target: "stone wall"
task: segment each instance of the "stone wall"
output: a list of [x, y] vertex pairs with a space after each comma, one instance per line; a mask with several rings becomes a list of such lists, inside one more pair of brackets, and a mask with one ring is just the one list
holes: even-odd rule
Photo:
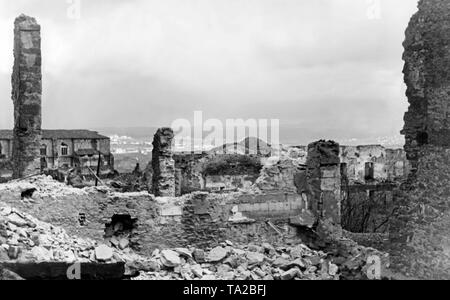
[[14, 134], [13, 151], [12, 155], [13, 159], [14, 172], [13, 177], [18, 178], [34, 174], [39, 173], [41, 168], [40, 161], [41, 121], [41, 96], [42, 92], [41, 55], [41, 50], [40, 27], [34, 18], [21, 15], [15, 20], [14, 39], [14, 65], [12, 77], [12, 97], [14, 105]]
[[203, 168], [203, 164], [208, 160], [208, 154], [204, 152], [199, 153], [174, 153], [175, 167], [178, 172], [177, 175], [177, 196], [187, 194], [196, 191], [200, 191], [205, 189], [205, 179], [202, 173]]
[[341, 187], [340, 164], [339, 155], [340, 149], [338, 144], [332, 141], [319, 141], [308, 145], [307, 172], [307, 180], [309, 188], [308, 206], [313, 213], [321, 219], [330, 220], [335, 224], [340, 224], [341, 220]]
[[450, 279], [450, 175], [448, 163], [450, 159], [450, 150], [442, 147], [427, 146], [420, 150], [417, 165], [417, 171], [412, 179], [400, 189], [395, 191], [395, 198], [397, 213], [390, 223], [390, 233], [389, 250], [391, 254], [393, 267], [398, 271], [404, 274], [408, 274], [412, 277], [422, 279]]
[[155, 196], [163, 196], [174, 197], [176, 193], [175, 178], [175, 162], [173, 158], [172, 145], [174, 134], [172, 128], [161, 128], [154, 134], [152, 157], [152, 167], [153, 171], [152, 180], [152, 191]]
[[405, 150], [413, 163], [417, 162], [417, 155], [421, 145], [450, 146], [450, 126], [449, 117], [450, 109], [448, 97], [450, 90], [450, 53], [448, 49], [450, 42], [450, 34], [448, 30], [450, 23], [450, 8], [447, 1], [437, 0], [420, 0], [418, 6], [419, 10], [410, 20], [403, 45], [405, 49], [403, 56], [405, 63], [403, 72], [407, 90], [406, 94], [410, 105], [405, 115], [405, 124], [403, 132], [406, 138]]
[[[276, 243], [298, 240], [297, 228], [289, 226], [290, 217], [297, 215], [306, 205], [298, 194], [283, 194], [249, 195], [237, 193], [227, 194], [213, 194], [198, 192], [177, 198], [163, 197], [156, 198], [147, 193], [117, 193], [101, 188], [74, 189], [42, 177], [28, 182], [12, 183], [0, 186], [0, 201], [14, 206], [25, 212], [29, 213], [44, 221], [65, 228], [70, 234], [92, 238], [98, 241], [104, 240], [106, 226], [115, 215], [125, 215], [137, 220], [130, 239], [130, 244], [134, 250], [144, 254], [151, 254], [155, 248], [168, 247], [180, 247], [188, 245], [207, 246], [213, 247], [226, 240], [238, 243], [265, 242]], [[33, 187], [37, 189], [32, 199], [22, 199], [21, 195], [22, 191]], [[81, 214], [84, 222], [80, 223]], [[266, 223], [270, 220], [271, 224]]]
[[404, 77], [407, 88], [406, 94], [410, 105], [405, 115], [403, 133], [406, 138], [405, 149], [413, 170], [407, 181], [394, 194], [397, 212], [391, 223], [390, 238], [388, 247], [392, 258], [392, 265], [397, 271], [412, 277], [422, 279], [450, 279], [450, 188], [450, 107], [449, 103], [450, 85], [450, 18], [450, 6], [447, 0], [420, 0], [418, 6], [418, 11], [411, 19], [408, 26], [404, 43]]

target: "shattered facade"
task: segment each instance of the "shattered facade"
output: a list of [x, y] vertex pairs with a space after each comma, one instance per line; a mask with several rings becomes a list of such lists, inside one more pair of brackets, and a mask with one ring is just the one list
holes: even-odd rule
[[41, 168], [40, 159], [41, 125], [41, 96], [42, 92], [41, 47], [40, 26], [34, 18], [21, 15], [15, 20], [14, 37], [14, 65], [12, 77], [12, 97], [14, 105], [14, 141], [12, 146], [13, 160], [13, 177], [18, 178], [39, 173]]

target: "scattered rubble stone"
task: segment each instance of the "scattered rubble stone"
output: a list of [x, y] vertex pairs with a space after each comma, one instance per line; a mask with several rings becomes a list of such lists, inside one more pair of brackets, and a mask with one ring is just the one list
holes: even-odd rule
[[111, 248], [106, 245], [101, 245], [95, 248], [95, 256], [97, 260], [102, 261], [107, 261], [111, 259], [113, 255], [113, 251], [112, 248]]
[[246, 256], [247, 256], [248, 263], [251, 265], [261, 264], [264, 261], [265, 257], [263, 254], [255, 252], [247, 252]]
[[209, 252], [207, 259], [210, 262], [218, 262], [222, 260], [227, 256], [228, 252], [227, 250], [221, 247], [216, 247]]
[[181, 261], [178, 253], [172, 250], [163, 250], [161, 253], [161, 260], [164, 266], [171, 267], [176, 267], [180, 265], [181, 263]]
[[[374, 254], [383, 255], [374, 249], [362, 247], [353, 242], [342, 239], [344, 245], [338, 246], [339, 254], [312, 250], [303, 244], [286, 247], [275, 247], [266, 243], [262, 246], [254, 245], [241, 246], [234, 244], [230, 250], [219, 246], [212, 249], [208, 252], [208, 263], [197, 263], [193, 260], [187, 261], [180, 258], [180, 264], [174, 268], [172, 264], [165, 264], [166, 260], [163, 255], [156, 254], [155, 259], [164, 267], [159, 271], [142, 272], [135, 280], [193, 279], [212, 280], [293, 280], [297, 279], [308, 280], [327, 280], [350, 279], [354, 277], [358, 279], [367, 279], [367, 257]], [[162, 250], [161, 253], [170, 254], [175, 260], [180, 251], [174, 250]], [[302, 256], [298, 257], [298, 249], [302, 249]], [[275, 249], [267, 254], [265, 249]], [[258, 249], [264, 253], [254, 252]], [[236, 251], [242, 254], [237, 256]]]
[[9, 258], [15, 260], [13, 259], [18, 259], [19, 256], [21, 251], [20, 247], [14, 246], [9, 246], [8, 250], [8, 254]]
[[201, 263], [205, 262], [206, 258], [205, 253], [203, 250], [199, 249], [195, 249], [193, 253], [193, 256], [195, 260], [197, 263]]
[[283, 280], [291, 280], [301, 275], [301, 271], [299, 269], [295, 268], [293, 268], [281, 274], [280, 278]]
[[129, 244], [129, 240], [125, 238], [124, 238], [120, 239], [120, 240], [118, 244], [119, 249], [123, 250], [127, 248]]

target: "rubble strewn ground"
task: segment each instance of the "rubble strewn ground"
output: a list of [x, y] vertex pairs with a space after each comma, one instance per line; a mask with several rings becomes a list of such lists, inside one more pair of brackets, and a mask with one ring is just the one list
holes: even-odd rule
[[[63, 229], [41, 221], [14, 208], [0, 204], [0, 263], [36, 263], [41, 262], [66, 263], [70, 264], [74, 262], [104, 264], [125, 263], [125, 276], [131, 276], [137, 279], [168, 279], [251, 280], [283, 280], [306, 279], [313, 280], [362, 279], [366, 278], [367, 258], [374, 253], [380, 253], [373, 249], [362, 247], [347, 239], [347, 249], [343, 252], [344, 247], [337, 247], [331, 252], [313, 250], [303, 244], [295, 244], [283, 246], [273, 246], [267, 243], [259, 245], [253, 244], [242, 246], [227, 241], [214, 248], [201, 249], [193, 247], [155, 250], [149, 258], [138, 255], [125, 245], [107, 245], [90, 239], [70, 236]], [[13, 278], [15, 275], [7, 270], [2, 270], [3, 278]]]
[[141, 280], [194, 280], [198, 279], [207, 280], [328, 280], [351, 279], [367, 279], [366, 259], [371, 251], [376, 252], [376, 250], [362, 247], [354, 248], [354, 252], [345, 257], [336, 257], [331, 253], [313, 250], [302, 244], [293, 245], [284, 247], [275, 247], [269, 244], [238, 246], [226, 241], [219, 246], [205, 252], [199, 249], [191, 248], [176, 248], [172, 250], [155, 250], [152, 259], [158, 267], [150, 272], [144, 272], [134, 279]]
[[89, 239], [83, 239], [69, 236], [64, 229], [40, 221], [11, 207], [3, 206], [0, 209], [0, 261], [10, 260], [39, 262], [60, 261], [70, 263], [77, 261], [82, 262], [90, 262], [95, 261], [110, 262], [121, 261], [123, 254], [108, 247], [108, 249]]
[[42, 222], [31, 216], [11, 207], [5, 206], [0, 203], [0, 266], [4, 263], [12, 264], [16, 263], [20, 264], [43, 263], [63, 263], [72, 264], [76, 262], [83, 263], [90, 263], [107, 264], [122, 263], [132, 269], [136, 265], [146, 265], [147, 259], [136, 254], [130, 249], [125, 247], [115, 248], [102, 244], [90, 239], [69, 236], [64, 229]]
[[51, 176], [40, 175], [38, 176], [30, 177], [23, 180], [19, 180], [11, 181], [6, 184], [0, 185], [0, 194], [20, 194], [26, 190], [35, 190], [32, 197], [48, 197], [55, 198], [63, 196], [68, 196], [72, 195], [83, 196], [87, 195], [87, 189], [80, 189], [74, 188], [58, 181], [54, 180]]

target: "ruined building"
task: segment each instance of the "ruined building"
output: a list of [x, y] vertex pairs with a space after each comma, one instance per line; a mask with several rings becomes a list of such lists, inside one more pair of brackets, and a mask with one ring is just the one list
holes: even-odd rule
[[89, 175], [99, 167], [100, 174], [109, 174], [114, 172], [114, 159], [110, 149], [110, 142], [109, 138], [92, 131], [84, 130], [41, 130], [41, 105], [42, 83], [40, 26], [34, 18], [21, 15], [15, 20], [14, 39], [14, 65], [12, 77], [12, 97], [14, 105], [14, 130], [0, 130], [0, 180], [12, 177], [19, 178], [37, 174], [49, 169], [66, 170], [73, 168], [77, 169], [81, 175]]
[[[87, 166], [96, 170], [100, 154], [102, 172], [112, 172], [114, 165], [114, 158], [110, 151], [110, 140], [108, 137], [101, 135], [94, 131], [84, 130], [42, 130], [42, 136], [39, 155], [40, 159], [40, 169], [61, 169], [80, 168], [83, 174], [89, 174]], [[0, 161], [12, 159], [12, 147], [14, 139], [13, 134], [11, 130], [0, 130]]]

